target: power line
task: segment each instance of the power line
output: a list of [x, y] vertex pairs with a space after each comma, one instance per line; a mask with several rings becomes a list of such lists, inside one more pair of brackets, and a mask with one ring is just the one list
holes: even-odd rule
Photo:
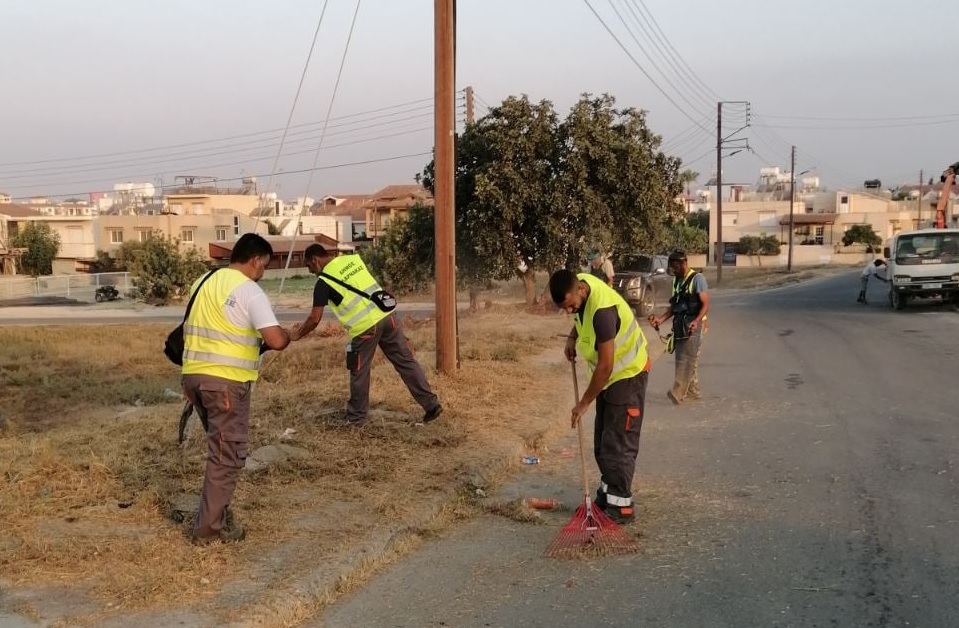
[[861, 122], [879, 122], [909, 120], [920, 120], [944, 118], [954, 118], [959, 117], [959, 113], [911, 116], [877, 117], [827, 117], [805, 116], [769, 115], [764, 116], [769, 119], [803, 120], [820, 121], [838, 121]]
[[[0, 179], [7, 181], [28, 178], [32, 179], [76, 173], [112, 170], [119, 166], [148, 166], [199, 159], [271, 148], [279, 144], [272, 142], [276, 137], [269, 137], [256, 140], [160, 155], [95, 163], [79, 167], [69, 166], [52, 167], [7, 173], [0, 173]], [[422, 124], [422, 120], [433, 116], [429, 111], [424, 113], [397, 119], [369, 124], [365, 126], [331, 133], [327, 136], [351, 136], [368, 132], [381, 126], [394, 125], [399, 128], [408, 123]], [[291, 141], [287, 141], [287, 145], [300, 144], [306, 142], [312, 143], [318, 136], [313, 130], [290, 133], [290, 135], [304, 135], [304, 137]]]
[[287, 136], [301, 91], [320, 31], [328, 4], [328, 0], [324, 0], [320, 15], [305, 62], [298, 85], [295, 91], [294, 97], [286, 123], [282, 134], [277, 152], [267, 184], [267, 191], [271, 190], [275, 174]]
[[[616, 42], [633, 63], [665, 98], [679, 111], [692, 122], [700, 126], [697, 120], [684, 109], [656, 83], [645, 68], [640, 64], [619, 38], [610, 28], [602, 17], [588, 0], [583, 0], [596, 18], [602, 25], [607, 32]], [[710, 132], [705, 127], [701, 127], [705, 131]]]
[[793, 130], [818, 130], [847, 131], [880, 129], [909, 128], [959, 123], [959, 118], [952, 118], [954, 119], [920, 122], [881, 124], [871, 124], [849, 125], [842, 126], [838, 125], [823, 126], [821, 125], [775, 125], [769, 124], [763, 125], [769, 128]]
[[632, 28], [627, 23], [625, 19], [612, 0], [608, 0], [610, 6], [613, 10], [617, 17], [637, 46], [656, 71], [660, 74], [663, 79], [679, 96], [684, 101], [689, 105], [691, 109], [701, 117], [705, 114], [697, 108], [699, 107], [686, 97], [686, 90], [679, 89], [653, 59], [652, 57], [634, 33]]
[[[282, 128], [240, 134], [218, 138], [126, 151], [32, 161], [1, 163], [0, 167], [35, 165], [68, 161], [80, 161], [84, 160], [127, 155], [162, 150], [182, 148], [257, 136], [262, 135], [281, 132]], [[425, 102], [431, 102], [434, 98], [430, 97], [354, 113], [337, 117], [331, 120], [344, 120], [373, 113], [377, 113]], [[319, 126], [326, 122], [325, 120], [311, 122], [294, 125], [290, 128], [300, 128], [312, 126]]]
[[[417, 157], [432, 156], [432, 151], [421, 152], [350, 162], [287, 171], [282, 172], [282, 176], [307, 173], [312, 170], [321, 171], [395, 161]], [[114, 190], [89, 190], [60, 194], [45, 195], [52, 198], [79, 197], [96, 193], [108, 193]], [[241, 177], [221, 178], [216, 181], [226, 183], [240, 181], [247, 177], [262, 177], [266, 174], [254, 174]], [[166, 189], [176, 189], [180, 186], [170, 185], [157, 188], [161, 192]]]

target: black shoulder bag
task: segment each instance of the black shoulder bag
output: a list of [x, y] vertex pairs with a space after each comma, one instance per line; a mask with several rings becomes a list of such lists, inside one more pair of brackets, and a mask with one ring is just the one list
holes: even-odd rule
[[383, 312], [388, 313], [394, 311], [397, 305], [395, 297], [387, 291], [382, 289], [375, 291], [370, 295], [332, 276], [325, 273], [320, 273], [320, 276], [329, 280], [363, 297], [372, 302]]
[[184, 325], [189, 315], [195, 300], [203, 285], [218, 269], [214, 269], [203, 278], [197, 288], [193, 293], [188, 303], [184, 316], [183, 321], [167, 336], [164, 347], [164, 353], [169, 360], [174, 364], [178, 366], [182, 366], [185, 341], [184, 336]]

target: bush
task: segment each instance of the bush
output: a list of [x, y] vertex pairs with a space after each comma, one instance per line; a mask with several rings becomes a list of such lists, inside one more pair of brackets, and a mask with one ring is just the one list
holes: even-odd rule
[[157, 236], [140, 243], [124, 243], [125, 252], [121, 246], [121, 252], [125, 253], [123, 261], [123, 267], [131, 273], [137, 298], [152, 304], [162, 304], [181, 299], [188, 291], [193, 282], [208, 268], [195, 248], [190, 247], [184, 252], [180, 252], [178, 239]]
[[739, 241], [738, 250], [738, 254], [751, 255], [756, 255], [761, 266], [761, 256], [768, 255], [779, 255], [781, 250], [781, 244], [776, 236], [763, 234], [759, 236], [742, 236]]

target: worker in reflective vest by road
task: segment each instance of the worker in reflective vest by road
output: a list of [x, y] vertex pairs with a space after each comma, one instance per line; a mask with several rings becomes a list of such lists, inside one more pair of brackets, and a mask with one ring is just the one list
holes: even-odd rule
[[591, 372], [589, 384], [572, 410], [571, 423], [575, 428], [591, 403], [595, 400], [594, 453], [601, 475], [595, 503], [614, 521], [622, 524], [634, 520], [632, 487], [644, 413], [644, 403], [650, 365], [646, 339], [631, 309], [622, 297], [605, 283], [588, 273], [575, 274], [571, 271], [564, 269], [554, 272], [549, 282], [551, 297], [556, 305], [574, 316], [574, 325], [568, 337], [564, 352], [570, 362], [578, 355], [586, 362]]
[[206, 280], [198, 279], [191, 290], [197, 294], [184, 324], [184, 345], [182, 369], [184, 393], [199, 414], [206, 429], [208, 452], [200, 505], [193, 531], [193, 543], [204, 544], [213, 541], [239, 541], [245, 537], [245, 531], [234, 519], [229, 507], [248, 452], [251, 384], [257, 379], [261, 345], [274, 350], [283, 350], [290, 341], [288, 333], [280, 327], [267, 296], [258, 284], [272, 256], [272, 246], [261, 236], [249, 233], [238, 238], [232, 250], [229, 267], [216, 270]]
[[368, 421], [371, 364], [378, 346], [401, 377], [414, 399], [424, 410], [422, 423], [429, 423], [438, 418], [443, 408], [428, 382], [423, 369], [415, 357], [400, 324], [391, 308], [374, 298], [384, 292], [359, 255], [353, 254], [337, 256], [335, 251], [329, 251], [320, 244], [312, 244], [303, 252], [309, 270], [318, 277], [314, 290], [313, 307], [306, 320], [293, 329], [292, 340], [299, 340], [314, 330], [322, 319], [325, 308], [329, 307], [339, 322], [346, 328], [349, 338], [345, 363], [350, 373], [350, 395], [345, 416], [332, 419], [331, 424], [344, 427], [363, 427]]

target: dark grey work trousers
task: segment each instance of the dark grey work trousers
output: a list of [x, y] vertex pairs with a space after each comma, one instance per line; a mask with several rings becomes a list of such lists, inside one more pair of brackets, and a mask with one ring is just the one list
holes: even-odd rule
[[352, 339], [351, 346], [354, 356], [352, 366], [348, 358], [351, 375], [350, 382], [350, 397], [347, 407], [347, 420], [356, 424], [365, 423], [369, 409], [369, 394], [371, 365], [377, 346], [381, 349], [402, 379], [416, 402], [426, 411], [433, 409], [439, 402], [437, 396], [432, 390], [427, 380], [423, 369], [414, 356], [411, 346], [394, 314], [390, 314], [375, 325]]
[[698, 377], [698, 364], [700, 356], [702, 341], [702, 333], [697, 333], [685, 338], [675, 340], [674, 348], [675, 362], [675, 371], [674, 384], [672, 388], [672, 393], [680, 402], [688, 397], [698, 400], [701, 396]]
[[248, 430], [250, 413], [251, 387], [249, 382], [242, 383], [207, 375], [184, 375], [183, 380], [184, 394], [194, 407], [207, 426], [207, 459], [200, 504], [193, 532], [193, 538], [203, 538], [217, 536], [224, 526], [226, 510], [229, 506], [248, 453]]
[[624, 507], [633, 505], [631, 487], [636, 465], [643, 419], [645, 397], [648, 380], [648, 370], [633, 377], [616, 382], [600, 393], [596, 400], [596, 416], [594, 428], [594, 455], [601, 473], [600, 493], [605, 493], [607, 502], [615, 506]]

